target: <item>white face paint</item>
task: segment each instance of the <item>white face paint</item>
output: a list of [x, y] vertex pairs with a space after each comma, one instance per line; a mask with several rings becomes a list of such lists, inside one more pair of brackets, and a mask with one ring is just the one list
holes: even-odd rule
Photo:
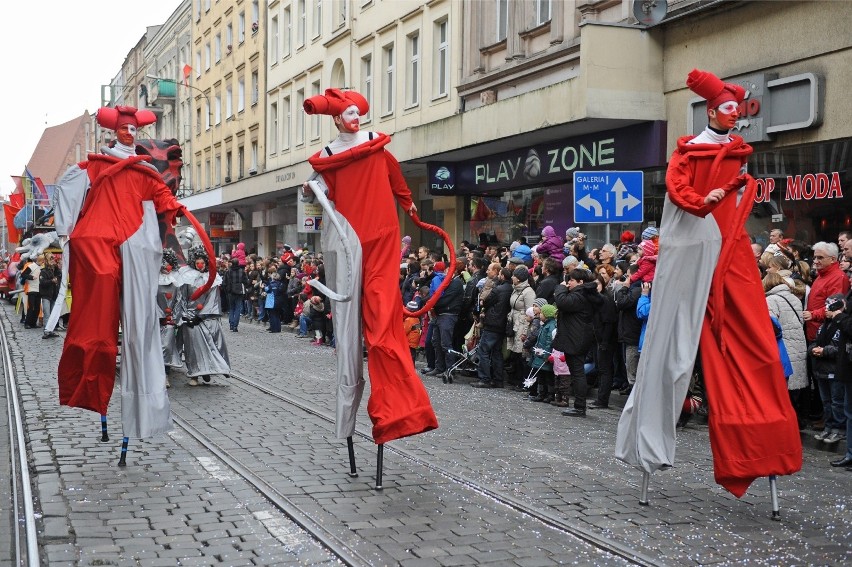
[[345, 131], [350, 132], [358, 132], [360, 128], [359, 120], [360, 116], [360, 113], [356, 105], [350, 105], [340, 116], [341, 120], [340, 124]]

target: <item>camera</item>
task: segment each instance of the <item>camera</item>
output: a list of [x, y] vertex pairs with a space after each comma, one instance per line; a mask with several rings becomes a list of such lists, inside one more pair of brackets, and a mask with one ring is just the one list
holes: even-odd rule
[[830, 303], [826, 305], [826, 311], [837, 311], [842, 309], [845, 303], [841, 300], [835, 300]]

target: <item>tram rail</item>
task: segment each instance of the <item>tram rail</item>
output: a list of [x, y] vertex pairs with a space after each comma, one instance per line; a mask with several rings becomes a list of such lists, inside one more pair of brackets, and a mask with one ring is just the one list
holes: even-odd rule
[[[600, 551], [621, 559], [630, 564], [644, 566], [660, 566], [660, 560], [640, 553], [620, 543], [568, 522], [557, 516], [506, 493], [493, 488], [452, 470], [423, 458], [413, 452], [402, 448], [386, 445], [385, 450], [447, 479], [456, 484], [486, 496], [501, 505], [535, 520], [543, 526], [576, 538]], [[307, 515], [232, 455], [218, 446], [205, 434], [176, 413], [173, 406], [173, 414], [176, 424], [214, 454], [237, 474], [248, 481], [275, 506], [316, 539], [330, 552], [347, 565], [368, 565], [371, 563], [330, 532], [322, 528], [321, 523]], [[297, 398], [233, 372], [230, 378], [281, 402], [312, 415], [329, 424], [329, 430], [333, 431], [335, 416]], [[355, 435], [372, 442], [371, 434], [356, 428]]]
[[12, 362], [7, 334], [4, 326], [0, 325], [0, 356], [2, 362], [7, 410], [10, 454], [10, 497], [13, 521], [9, 536], [11, 540], [12, 563], [22, 567], [38, 567], [40, 563], [36, 517], [25, 436], [24, 420], [18, 395], [18, 388], [15, 368]]

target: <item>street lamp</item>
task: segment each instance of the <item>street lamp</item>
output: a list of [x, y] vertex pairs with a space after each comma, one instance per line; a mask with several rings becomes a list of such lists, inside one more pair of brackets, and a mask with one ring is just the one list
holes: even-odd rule
[[[190, 85], [186, 82], [178, 81], [174, 79], [160, 77], [148, 74], [146, 74], [146, 78], [162, 82], [170, 83], [176, 86], [182, 85], [191, 89], [197, 90], [206, 100], [208, 112], [208, 128], [210, 131], [211, 153], [211, 163], [214, 159], [215, 150], [213, 142], [213, 132], [212, 105], [208, 94], [202, 89], [194, 85]], [[179, 97], [177, 97], [177, 87], [175, 90], [175, 121], [178, 128], [180, 127], [179, 114]], [[204, 159], [203, 148], [201, 154], [202, 164]], [[190, 155], [194, 155], [192, 151], [192, 147], [190, 145]], [[201, 185], [200, 180], [197, 180], [199, 189]]]

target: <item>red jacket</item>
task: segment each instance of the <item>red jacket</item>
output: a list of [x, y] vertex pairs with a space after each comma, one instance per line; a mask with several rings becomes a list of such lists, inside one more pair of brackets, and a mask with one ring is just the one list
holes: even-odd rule
[[845, 294], [850, 290], [849, 278], [841, 271], [839, 264], [836, 262], [820, 270], [810, 289], [807, 304], [807, 310], [811, 312], [811, 319], [805, 323], [806, 339], [810, 342], [814, 341], [819, 327], [825, 317], [825, 302], [829, 296], [840, 293]]

